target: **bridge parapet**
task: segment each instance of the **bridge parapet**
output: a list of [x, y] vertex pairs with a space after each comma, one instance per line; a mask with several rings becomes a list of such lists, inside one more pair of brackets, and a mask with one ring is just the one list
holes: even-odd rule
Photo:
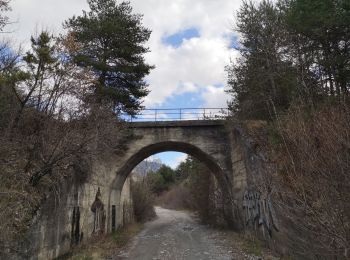
[[123, 114], [122, 118], [129, 122], [153, 122], [176, 121], [199, 121], [220, 120], [224, 119], [229, 116], [229, 112], [228, 108], [172, 108], [170, 109], [146, 109], [142, 110], [139, 114], [132, 116], [127, 114]]
[[131, 128], [150, 128], [177, 127], [191, 127], [212, 126], [221, 126], [225, 125], [225, 120], [221, 120], [217, 119], [218, 120], [199, 120], [169, 121], [152, 121], [146, 122], [148, 121], [130, 122], [128, 123], [128, 127]]

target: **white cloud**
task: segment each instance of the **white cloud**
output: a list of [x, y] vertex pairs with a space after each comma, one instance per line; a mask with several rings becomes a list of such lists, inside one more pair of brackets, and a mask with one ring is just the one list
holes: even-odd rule
[[[152, 91], [146, 100], [146, 105], [163, 102], [165, 98], [175, 94], [181, 94], [181, 83], [186, 82], [188, 86], [192, 84], [197, 86], [199, 92], [201, 87], [205, 87], [210, 85], [223, 84], [226, 82], [226, 75], [223, 67], [229, 63], [229, 59], [233, 56], [233, 52], [228, 49], [229, 42], [224, 38], [208, 38], [202, 37], [183, 41], [185, 42], [177, 49], [159, 44], [157, 50], [152, 52], [147, 56], [150, 63], [156, 64], [157, 68], [152, 72], [148, 78], [152, 88]], [[191, 87], [190, 92], [195, 91]]]
[[11, 21], [15, 22], [9, 29], [14, 32], [13, 35], [19, 44], [24, 44], [24, 46], [28, 46], [30, 36], [43, 29], [57, 33], [63, 31], [62, 25], [65, 20], [74, 15], [82, 13], [82, 9], [87, 9], [88, 6], [86, 0], [59, 0], [61, 1], [53, 0], [13, 0], [9, 3], [13, 10], [9, 13]]
[[204, 106], [206, 107], [215, 108], [222, 108], [227, 107], [228, 96], [227, 95], [225, 92], [225, 87], [220, 87], [208, 86], [204, 89], [206, 90], [202, 92], [202, 97], [205, 102]]
[[188, 156], [187, 154], [180, 154], [180, 155], [176, 157], [169, 162], [168, 161], [169, 167], [171, 167], [172, 169], [176, 169], [181, 162], [185, 161]]
[[[150, 85], [151, 94], [145, 99], [145, 106], [152, 107], [161, 104], [169, 97], [187, 92], [199, 92], [205, 100], [205, 106], [221, 106], [226, 104], [227, 97], [222, 88], [216, 88], [212, 85], [226, 85], [226, 77], [224, 67], [235, 54], [229, 47], [230, 43], [229, 39], [232, 34], [233, 14], [240, 4], [241, 0], [175, 0], [170, 1], [160, 0], [130, 0], [135, 12], [144, 14], [144, 25], [154, 31], [148, 44], [151, 50], [146, 56], [147, 61], [156, 67], [147, 78]], [[27, 42], [36, 27], [52, 30], [58, 32], [62, 31], [62, 22], [75, 14], [81, 14], [82, 9], [87, 9], [87, 4], [85, 0], [12, 0], [13, 10], [11, 16], [12, 20], [19, 20], [13, 28], [16, 32], [12, 35], [21, 42]], [[176, 33], [189, 28], [197, 28], [200, 34], [199, 38], [186, 39], [181, 46], [177, 48], [162, 43], [162, 37]]]

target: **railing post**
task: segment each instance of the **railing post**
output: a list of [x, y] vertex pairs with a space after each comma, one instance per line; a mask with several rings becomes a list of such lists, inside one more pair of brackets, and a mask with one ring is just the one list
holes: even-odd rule
[[157, 120], [157, 109], [155, 109], [155, 123]]
[[182, 109], [180, 107], [180, 122], [182, 119]]

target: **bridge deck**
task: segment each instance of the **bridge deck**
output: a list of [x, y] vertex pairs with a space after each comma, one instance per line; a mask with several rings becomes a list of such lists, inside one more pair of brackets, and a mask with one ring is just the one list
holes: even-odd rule
[[215, 126], [222, 126], [225, 124], [225, 120], [188, 120], [186, 121], [169, 121], [149, 122], [129, 122], [128, 125], [129, 128], [148, 128], [167, 127], [184, 127]]

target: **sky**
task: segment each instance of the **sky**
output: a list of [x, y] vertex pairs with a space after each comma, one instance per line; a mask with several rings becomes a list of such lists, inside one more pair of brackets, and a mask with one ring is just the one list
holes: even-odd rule
[[[147, 63], [157, 66], [146, 79], [149, 84], [150, 94], [144, 99], [144, 105], [148, 108], [213, 107], [226, 107], [229, 98], [225, 92], [226, 78], [225, 66], [229, 64], [230, 60], [238, 56], [232, 47], [237, 45], [238, 35], [233, 31], [234, 23], [234, 16], [242, 0], [130, 0], [131, 4], [135, 13], [143, 14], [143, 25], [153, 31], [147, 45], [151, 51], [145, 55]], [[15, 43], [29, 46], [29, 40], [31, 35], [44, 29], [57, 33], [63, 32], [62, 22], [71, 16], [81, 14], [83, 10], [88, 10], [87, 0], [11, 0], [12, 11], [10, 15], [11, 21], [15, 22], [10, 29], [12, 33], [6, 36], [14, 39]], [[158, 155], [164, 162], [174, 167], [184, 158], [184, 154], [174, 153]]]
[[187, 158], [187, 154], [178, 152], [162, 152], [164, 153], [159, 153], [145, 159], [152, 161], [156, 161], [154, 160], [160, 159], [163, 164], [167, 165], [173, 169], [175, 170], [178, 165]]

